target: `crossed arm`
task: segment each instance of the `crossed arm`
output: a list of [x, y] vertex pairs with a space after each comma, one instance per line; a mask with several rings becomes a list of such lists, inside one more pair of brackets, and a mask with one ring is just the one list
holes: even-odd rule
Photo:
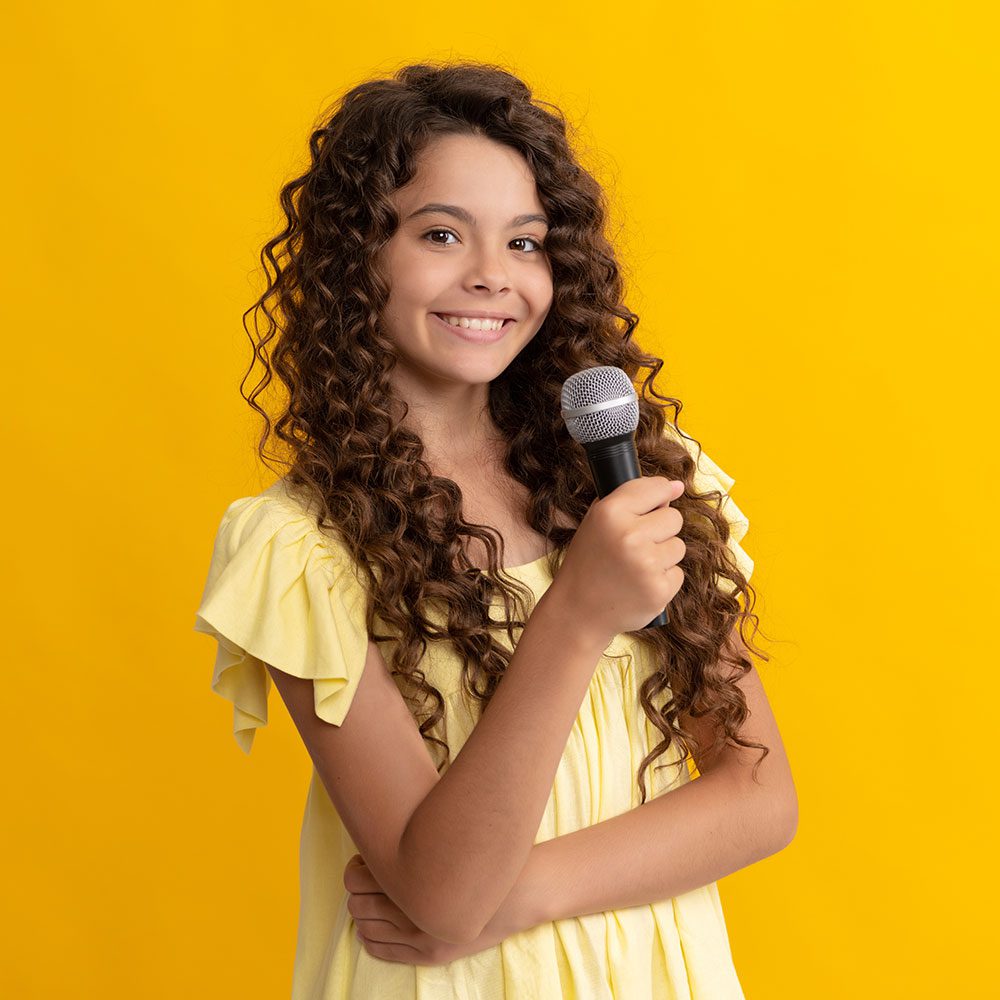
[[[755, 666], [737, 682], [746, 697], [749, 716], [740, 733], [745, 740], [766, 745], [770, 752], [759, 765], [756, 782], [751, 772], [760, 752], [729, 746], [715, 761], [699, 761], [699, 777], [614, 818], [535, 845], [515, 885], [482, 933], [522, 931], [543, 922], [662, 901], [708, 884], [782, 850], [794, 839], [798, 818], [797, 795], [780, 732]], [[685, 716], [682, 723], [705, 745], [709, 745], [710, 723]]]
[[724, 765], [617, 817], [535, 845], [516, 884], [483, 934], [502, 927], [505, 936], [550, 921], [662, 901], [710, 883], [777, 852], [789, 844], [795, 833], [795, 809], [788, 797], [757, 786], [749, 787], [746, 778], [733, 768]]
[[[783, 743], [755, 667], [737, 680], [745, 696], [749, 713], [739, 731], [745, 742], [767, 746], [770, 752], [758, 763], [758, 751], [728, 744], [713, 758], [697, 757], [698, 776], [617, 817], [532, 846], [493, 915], [457, 920], [455, 926], [465, 928], [462, 947], [455, 944], [446, 949], [452, 957], [485, 949], [516, 933], [550, 921], [661, 902], [707, 884], [781, 850], [795, 837], [798, 810], [796, 793]], [[349, 864], [344, 883], [351, 893], [373, 894], [348, 903], [353, 916], [392, 924], [395, 909], [406, 956], [424, 946], [426, 937], [386, 894], [369, 870], [352, 876]], [[696, 719], [682, 714], [681, 723], [703, 748], [712, 746], [712, 727], [706, 718]], [[421, 942], [415, 949], [405, 938], [414, 931]]]

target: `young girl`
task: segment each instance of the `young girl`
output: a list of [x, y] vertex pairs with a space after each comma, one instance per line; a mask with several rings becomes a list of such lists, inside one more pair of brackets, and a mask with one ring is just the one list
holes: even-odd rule
[[[600, 185], [576, 162], [562, 117], [506, 71], [481, 64], [415, 65], [352, 89], [311, 139], [312, 164], [280, 193], [288, 227], [263, 250], [276, 272], [258, 303], [269, 327], [254, 349], [267, 374], [247, 400], [267, 421], [259, 453], [271, 435], [287, 450], [286, 474], [257, 496], [236, 499], [223, 514], [195, 627], [218, 641], [212, 689], [235, 704], [235, 738], [248, 754], [274, 682], [314, 763], [301, 836], [301, 899], [292, 998], [580, 998], [742, 998], [715, 880], [783, 848], [794, 835], [797, 806], [787, 757], [741, 630], [752, 606], [751, 561], [740, 545], [748, 522], [727, 495], [733, 481], [676, 427], [681, 404], [652, 388], [662, 362], [631, 341], [639, 318], [625, 307], [619, 267], [604, 234], [606, 206]], [[560, 411], [561, 387], [570, 374], [610, 364], [641, 380], [636, 447], [643, 475], [598, 501], [584, 451], [569, 435]], [[276, 375], [288, 402], [274, 426], [255, 398]], [[646, 627], [669, 604], [669, 625]]]

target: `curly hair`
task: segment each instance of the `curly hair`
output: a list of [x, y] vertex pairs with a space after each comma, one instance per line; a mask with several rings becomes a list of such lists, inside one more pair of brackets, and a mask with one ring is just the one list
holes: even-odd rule
[[[676, 433], [693, 442], [677, 425], [681, 401], [659, 394], [653, 383], [664, 362], [632, 341], [640, 318], [623, 304], [623, 275], [605, 233], [607, 206], [602, 186], [574, 157], [563, 114], [502, 68], [481, 62], [403, 66], [390, 79], [367, 80], [344, 94], [311, 134], [309, 168], [280, 189], [285, 225], [260, 251], [268, 287], [242, 317], [254, 354], [240, 387], [241, 396], [258, 360], [265, 373], [244, 398], [266, 423], [256, 448], [265, 466], [271, 457], [287, 468], [285, 483], [310, 503], [319, 529], [333, 531], [349, 549], [368, 591], [367, 628], [373, 642], [392, 642], [390, 669], [442, 771], [451, 751], [433, 732], [445, 713], [443, 695], [429, 683], [419, 665], [429, 642], [450, 641], [462, 660], [464, 689], [485, 709], [498, 685], [529, 615], [532, 591], [503, 571], [503, 538], [489, 526], [465, 521], [458, 484], [431, 472], [420, 436], [402, 423], [408, 409], [388, 380], [397, 355], [379, 324], [390, 290], [377, 257], [400, 223], [389, 195], [414, 177], [416, 157], [434, 139], [455, 134], [487, 137], [524, 155], [551, 224], [543, 247], [552, 267], [553, 301], [540, 331], [489, 387], [488, 412], [506, 440], [505, 473], [528, 489], [527, 523], [549, 541], [548, 569], [555, 574], [583, 516], [597, 497], [585, 453], [569, 436], [560, 412], [561, 384], [578, 370], [605, 364], [623, 369], [637, 386], [640, 415], [635, 440], [642, 475], [684, 480], [685, 492], [674, 504], [683, 514], [684, 584], [670, 604], [670, 626], [628, 633], [650, 647], [660, 668], [643, 681], [639, 697], [645, 713], [664, 738], [644, 758], [635, 779], [646, 802], [645, 770], [676, 741], [681, 749], [680, 767], [700, 745], [679, 723], [680, 712], [715, 718], [712, 756], [728, 743], [762, 750], [753, 777], [769, 748], [742, 740], [738, 729], [749, 713], [737, 677], [753, 668], [746, 647], [767, 659], [743, 634], [747, 620], [758, 626], [753, 591], [727, 547], [730, 529], [719, 490], [698, 494], [692, 485], [696, 462], [684, 444], [664, 434], [669, 407]], [[257, 399], [275, 377], [286, 394], [274, 423]], [[484, 572], [469, 563], [463, 538], [483, 543], [490, 563]], [[489, 609], [499, 594], [510, 650], [496, 639]]]

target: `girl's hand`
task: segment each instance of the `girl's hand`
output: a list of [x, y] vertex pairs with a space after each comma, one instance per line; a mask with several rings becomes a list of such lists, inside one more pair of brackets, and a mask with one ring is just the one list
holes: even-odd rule
[[420, 930], [383, 891], [360, 855], [356, 854], [349, 861], [344, 872], [344, 884], [349, 893], [347, 907], [357, 924], [357, 935], [368, 954], [380, 959], [414, 965], [443, 965], [493, 946], [520, 928], [508, 926], [502, 910], [475, 941], [468, 943], [453, 943], [438, 939]]
[[670, 505], [684, 493], [684, 483], [661, 476], [642, 476], [625, 482], [591, 504], [568, 547], [558, 575], [545, 597], [556, 594], [573, 613], [574, 628], [584, 627], [605, 645], [617, 634], [642, 629], [666, 607], [682, 587], [685, 576], [680, 564], [686, 553], [686, 544], [679, 534], [684, 522], [682, 513]]

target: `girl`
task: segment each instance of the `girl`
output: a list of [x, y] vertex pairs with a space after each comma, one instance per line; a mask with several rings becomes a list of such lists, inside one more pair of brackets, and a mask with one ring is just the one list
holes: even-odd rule
[[[662, 362], [631, 341], [639, 318], [624, 306], [620, 270], [604, 234], [606, 201], [597, 181], [576, 162], [561, 115], [503, 69], [479, 64], [415, 65], [352, 89], [312, 137], [310, 168], [280, 193], [288, 225], [262, 252], [276, 272], [257, 304], [269, 327], [254, 349], [267, 374], [247, 400], [266, 420], [259, 455], [272, 434], [286, 452], [287, 473], [259, 495], [235, 500], [222, 517], [195, 628], [218, 642], [212, 689], [234, 703], [236, 739], [249, 754], [256, 728], [265, 724], [273, 680], [314, 763], [301, 837], [301, 898], [292, 998], [703, 998], [742, 998], [714, 880], [779, 850], [794, 836], [797, 805], [786, 754], [742, 633], [752, 606], [751, 561], [739, 544], [748, 524], [727, 493], [733, 481], [676, 426], [681, 404], [652, 388]], [[573, 372], [610, 364], [642, 379], [636, 444], [643, 476], [597, 500], [584, 451], [569, 436], [560, 412], [561, 385]], [[289, 395], [274, 426], [255, 398], [275, 375]], [[645, 627], [669, 603], [669, 625]]]

